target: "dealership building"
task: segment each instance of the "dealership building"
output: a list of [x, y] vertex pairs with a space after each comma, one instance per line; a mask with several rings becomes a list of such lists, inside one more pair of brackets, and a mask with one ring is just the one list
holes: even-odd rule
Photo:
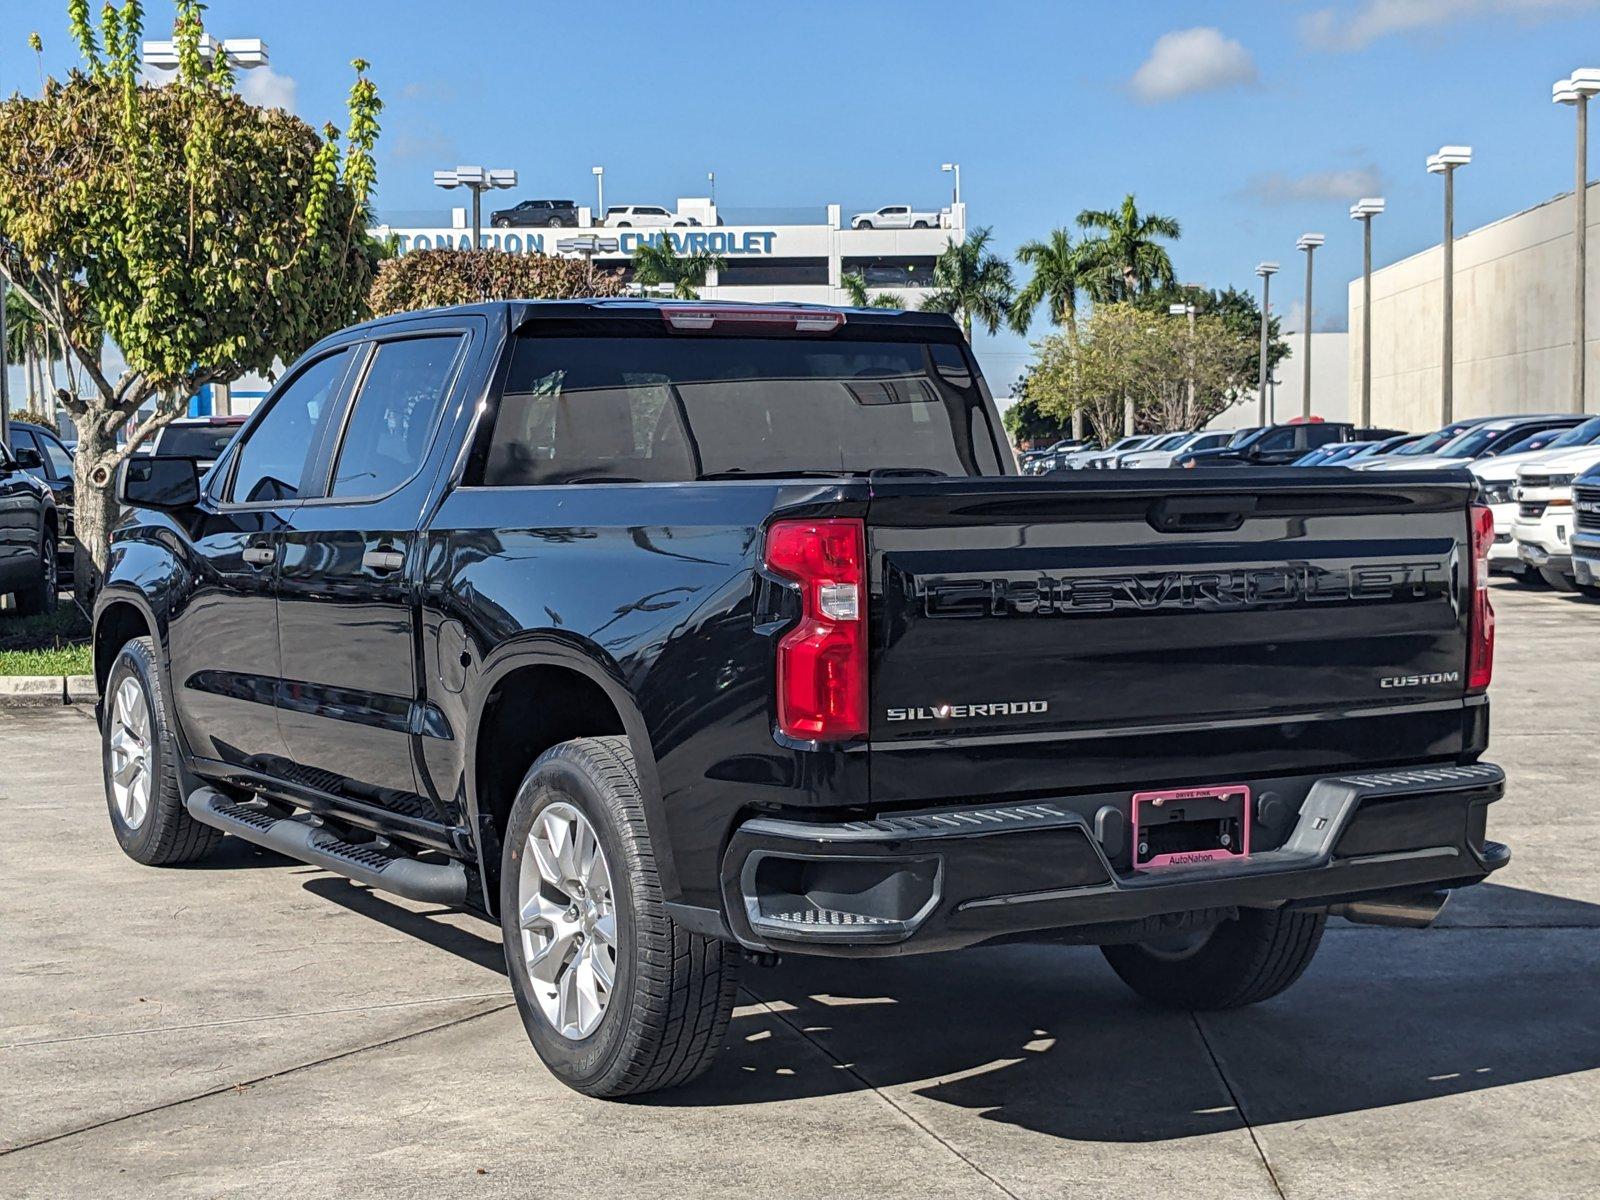
[[[591, 208], [578, 208], [578, 227], [482, 229], [483, 246], [515, 253], [589, 258], [600, 268], [620, 270], [630, 278], [632, 257], [638, 245], [668, 239], [679, 254], [714, 253], [724, 261], [699, 290], [703, 298], [768, 302], [848, 303], [842, 277], [851, 274], [863, 276], [871, 295], [894, 294], [908, 307], [916, 307], [931, 287], [934, 261], [949, 243], [965, 238], [965, 205], [958, 202], [932, 215], [928, 228], [854, 229], [837, 203], [818, 210], [813, 223], [726, 222], [710, 199], [682, 198], [673, 211], [675, 219], [695, 223], [667, 228], [618, 228], [595, 224]], [[455, 209], [449, 227], [378, 226], [373, 232], [380, 237], [393, 237], [401, 253], [430, 248], [470, 248], [473, 240], [464, 209]]]
[[[1573, 411], [1574, 270], [1574, 194], [1570, 192], [1455, 238], [1454, 246], [1453, 333], [1453, 407], [1455, 416]], [[1375, 425], [1418, 431], [1440, 425], [1441, 399], [1443, 250], [1437, 246], [1372, 272], [1372, 420]], [[1587, 281], [1586, 412], [1600, 412], [1600, 262], [1591, 248]], [[1360, 397], [1361, 377], [1362, 280], [1349, 283], [1349, 396]], [[1592, 248], [1600, 238], [1600, 184], [1590, 184], [1587, 197], [1588, 241]]]

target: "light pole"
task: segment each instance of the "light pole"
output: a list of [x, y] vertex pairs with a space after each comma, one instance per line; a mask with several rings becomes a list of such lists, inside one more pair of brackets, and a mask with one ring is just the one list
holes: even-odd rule
[[1557, 81], [1552, 87], [1553, 102], [1573, 105], [1576, 109], [1576, 124], [1574, 258], [1575, 262], [1574, 311], [1573, 412], [1586, 412], [1586, 309], [1587, 141], [1587, 105], [1589, 97], [1600, 92], [1600, 68], [1586, 68], [1573, 72], [1569, 78]]
[[596, 177], [597, 197], [596, 220], [603, 220], [605, 212], [604, 199], [604, 175], [605, 169], [603, 165], [596, 165], [591, 168], [592, 174]]
[[1189, 342], [1186, 357], [1189, 369], [1186, 391], [1186, 401], [1183, 425], [1188, 429], [1194, 420], [1195, 408], [1194, 351], [1196, 307], [1193, 303], [1169, 304], [1169, 315], [1187, 315]]
[[472, 246], [474, 250], [482, 248], [481, 199], [483, 192], [495, 189], [509, 189], [517, 186], [518, 179], [516, 170], [504, 169], [488, 170], [480, 166], [458, 166], [451, 170], [438, 170], [433, 173], [435, 186], [448, 190], [464, 186], [472, 191]]
[[1362, 198], [1350, 208], [1350, 217], [1363, 222], [1363, 299], [1361, 388], [1359, 422], [1361, 428], [1371, 428], [1371, 328], [1372, 218], [1385, 210], [1386, 202], [1381, 198]]
[[[250, 69], [268, 66], [269, 60], [267, 44], [260, 38], [232, 38], [219, 41], [208, 34], [202, 34], [199, 43], [200, 57], [209, 64], [219, 52], [224, 55], [231, 66], [237, 69]], [[170, 71], [179, 69], [180, 63], [177, 42], [168, 41], [146, 41], [141, 44], [144, 64], [159, 70]]]
[[1471, 163], [1471, 146], [1448, 145], [1426, 159], [1428, 173], [1443, 174], [1445, 181], [1444, 204], [1441, 393], [1441, 427], [1453, 421], [1453, 259], [1454, 173], [1457, 167]]
[[1309, 420], [1312, 414], [1311, 396], [1312, 388], [1311, 360], [1313, 313], [1313, 262], [1315, 249], [1325, 243], [1325, 235], [1318, 233], [1305, 233], [1297, 241], [1297, 248], [1306, 253], [1306, 268], [1304, 301], [1302, 417]]
[[1279, 263], [1267, 261], [1257, 265], [1256, 274], [1262, 278], [1261, 329], [1258, 395], [1258, 424], [1265, 427], [1268, 423], [1267, 414], [1268, 361], [1270, 317], [1270, 279], [1279, 269]]
[[961, 164], [952, 162], [941, 163], [941, 172], [953, 173], [953, 205], [959, 205], [961, 201], [961, 187], [960, 178]]
[[715, 193], [716, 181], [716, 174], [713, 170], [707, 173], [710, 194], [709, 198], [711, 206], [714, 210], [716, 203]]

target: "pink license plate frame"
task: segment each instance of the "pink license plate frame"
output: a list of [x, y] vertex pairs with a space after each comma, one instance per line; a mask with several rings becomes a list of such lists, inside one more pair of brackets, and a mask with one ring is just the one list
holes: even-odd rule
[[[1248, 785], [1232, 784], [1135, 793], [1132, 798], [1131, 813], [1133, 867], [1140, 870], [1187, 866], [1223, 860], [1243, 859], [1249, 856], [1251, 836], [1251, 792]], [[1237, 849], [1220, 848], [1161, 854], [1142, 860], [1139, 855], [1141, 812], [1146, 806], [1163, 807], [1170, 803], [1199, 799], [1224, 799], [1238, 796], [1241, 801], [1240, 843]]]

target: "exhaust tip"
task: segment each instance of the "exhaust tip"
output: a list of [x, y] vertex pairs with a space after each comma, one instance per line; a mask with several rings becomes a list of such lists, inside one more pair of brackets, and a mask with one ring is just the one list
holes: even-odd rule
[[1341, 916], [1353, 923], [1404, 928], [1425, 928], [1433, 924], [1449, 898], [1450, 893], [1446, 889], [1371, 897], [1330, 906], [1329, 915]]

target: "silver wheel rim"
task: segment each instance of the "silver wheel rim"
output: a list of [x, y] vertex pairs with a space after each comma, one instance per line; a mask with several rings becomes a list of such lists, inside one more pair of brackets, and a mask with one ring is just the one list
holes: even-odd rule
[[53, 600], [59, 590], [58, 573], [58, 565], [56, 559], [56, 548], [53, 542], [47, 540], [44, 544], [44, 560], [43, 564], [46, 599], [47, 604]]
[[579, 1041], [594, 1032], [603, 1018], [612, 995], [619, 946], [611, 876], [604, 852], [592, 825], [578, 809], [565, 802], [555, 802], [539, 812], [527, 837], [519, 871], [518, 908], [526, 986], [548, 1022], [565, 1038]]
[[151, 719], [148, 700], [136, 677], [128, 676], [118, 686], [113, 701], [110, 726], [111, 786], [114, 803], [123, 822], [130, 830], [139, 828], [147, 814], [150, 796]]

